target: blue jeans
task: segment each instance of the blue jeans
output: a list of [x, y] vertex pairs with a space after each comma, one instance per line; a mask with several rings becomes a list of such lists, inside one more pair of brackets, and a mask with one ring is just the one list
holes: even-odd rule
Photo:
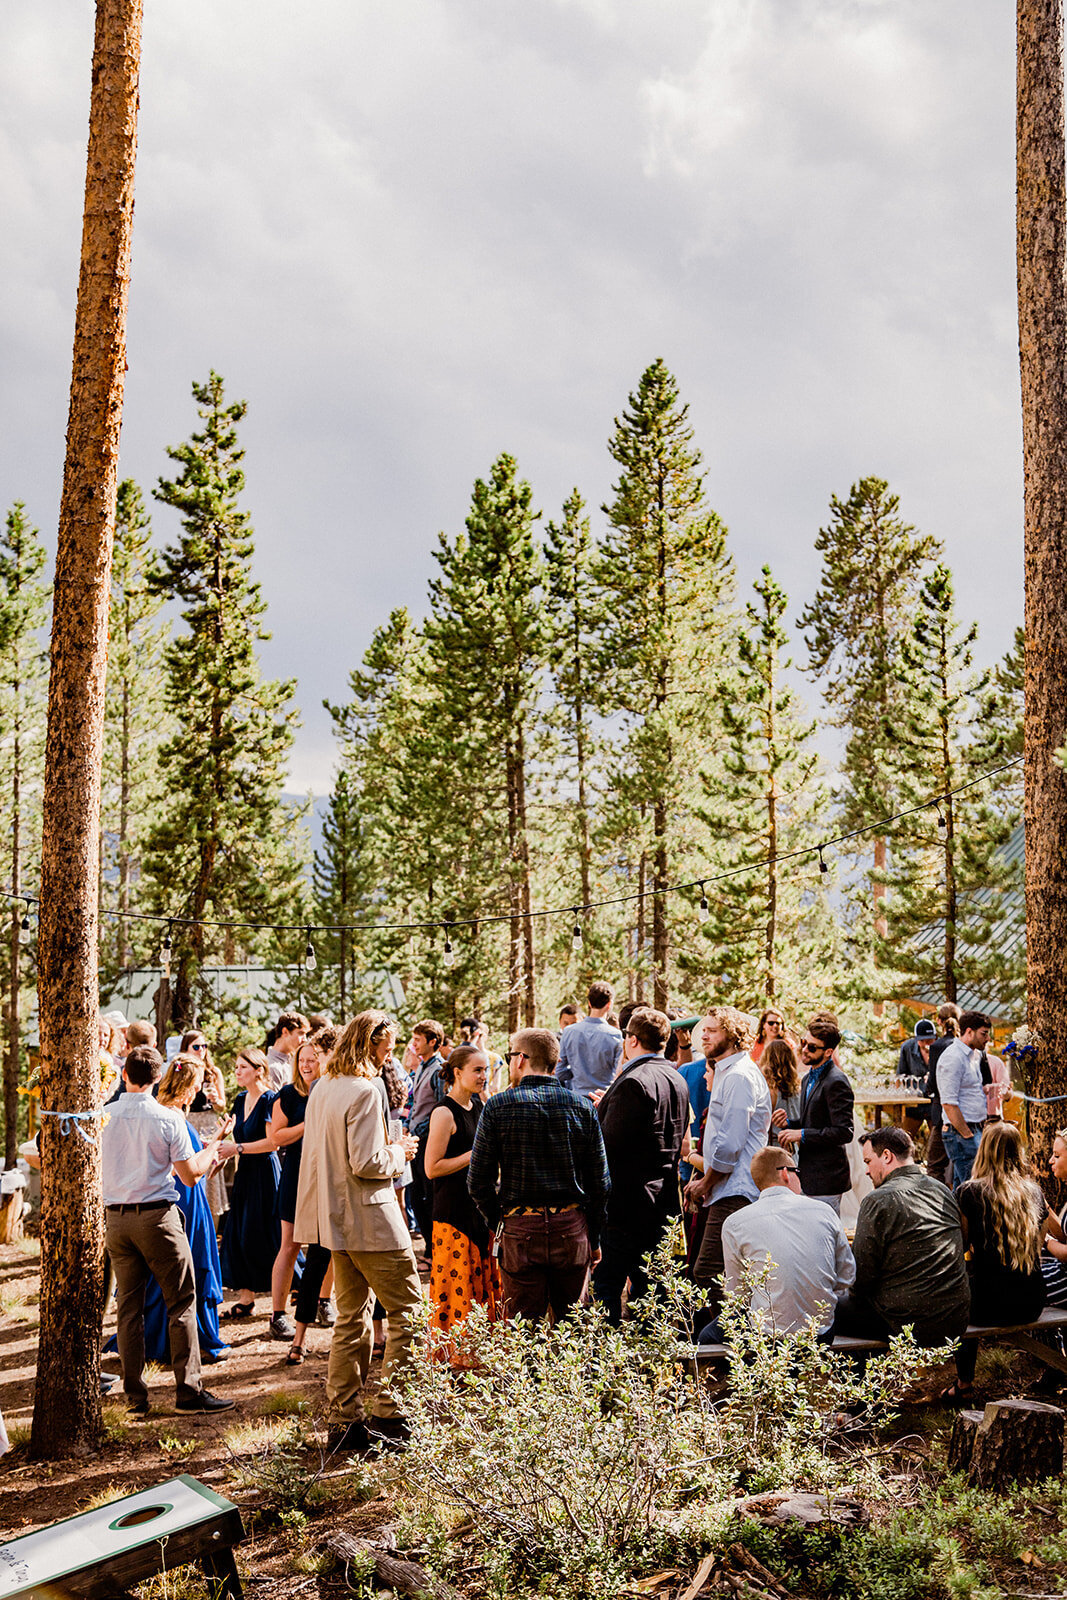
[[966, 1140], [949, 1124], [944, 1124], [942, 1131], [945, 1149], [953, 1169], [953, 1186], [954, 1190], [970, 1179], [981, 1136], [981, 1126], [973, 1129], [971, 1138]]

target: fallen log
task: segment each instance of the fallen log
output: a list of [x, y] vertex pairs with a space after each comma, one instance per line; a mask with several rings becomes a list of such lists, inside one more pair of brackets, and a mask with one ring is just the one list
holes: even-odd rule
[[377, 1576], [384, 1584], [404, 1594], [436, 1600], [461, 1600], [460, 1593], [446, 1583], [436, 1578], [419, 1563], [397, 1557], [370, 1540], [349, 1534], [342, 1529], [329, 1534], [325, 1542], [326, 1548], [344, 1562], [373, 1560]]

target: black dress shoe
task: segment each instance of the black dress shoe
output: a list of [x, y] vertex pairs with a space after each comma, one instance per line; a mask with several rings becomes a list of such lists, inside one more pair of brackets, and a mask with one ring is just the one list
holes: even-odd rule
[[146, 1397], [145, 1399], [133, 1399], [129, 1401], [127, 1408], [128, 1414], [136, 1416], [144, 1416], [148, 1414], [150, 1409], [149, 1401]]
[[368, 1431], [372, 1441], [381, 1449], [395, 1451], [404, 1449], [411, 1438], [411, 1428], [406, 1418], [401, 1416], [383, 1417], [374, 1416], [368, 1419]]
[[219, 1412], [234, 1408], [235, 1401], [215, 1395], [206, 1390], [202, 1390], [197, 1393], [186, 1398], [180, 1398], [176, 1400], [176, 1407], [177, 1411], [198, 1413]]
[[329, 1452], [345, 1454], [365, 1453], [375, 1447], [367, 1427], [363, 1421], [355, 1421], [348, 1424], [342, 1424], [332, 1427], [328, 1432], [327, 1447]]

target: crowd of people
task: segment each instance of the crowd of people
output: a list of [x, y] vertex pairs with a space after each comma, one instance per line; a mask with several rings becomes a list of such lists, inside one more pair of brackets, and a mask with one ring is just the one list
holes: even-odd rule
[[[200, 1368], [229, 1354], [221, 1329], [254, 1319], [259, 1296], [270, 1296], [268, 1335], [285, 1344], [287, 1365], [303, 1363], [311, 1326], [331, 1329], [326, 1389], [335, 1445], [350, 1450], [403, 1445], [407, 1431], [394, 1381], [412, 1357], [427, 1277], [435, 1354], [463, 1367], [462, 1326], [476, 1304], [489, 1316], [559, 1320], [589, 1294], [616, 1326], [650, 1291], [646, 1258], [667, 1239], [698, 1289], [702, 1310], [691, 1333], [708, 1345], [721, 1343], [724, 1294], [748, 1294], [750, 1315], [779, 1335], [813, 1324], [826, 1342], [839, 1333], [881, 1340], [909, 1325], [924, 1347], [958, 1339], [969, 1324], [1030, 1323], [1045, 1303], [1067, 1306], [1067, 1213], [1051, 1214], [1028, 1167], [1021, 1131], [1001, 1115], [1009, 1080], [987, 1048], [989, 1019], [948, 1005], [901, 1047], [901, 1072], [927, 1083], [928, 1097], [904, 1127], [860, 1128], [836, 1016], [822, 1009], [796, 1030], [774, 1006], [757, 1019], [729, 1004], [686, 1018], [627, 1001], [616, 1013], [610, 984], [593, 982], [584, 1009], [563, 1007], [558, 1029], [520, 1028], [503, 1057], [492, 1050], [481, 1018], [463, 1018], [456, 1042], [435, 1019], [419, 1020], [401, 1049], [394, 1020], [369, 1009], [339, 1030], [325, 1018], [284, 1011], [262, 1044], [237, 1052], [233, 1106], [204, 1033], [186, 1033], [163, 1059], [151, 1024], [104, 1018], [101, 1044], [120, 1075], [102, 1134], [107, 1251], [116, 1286], [123, 1387], [133, 1412], [146, 1411], [145, 1360], [167, 1360], [174, 1370], [179, 1410], [214, 1411], [232, 1403], [204, 1390]], [[869, 1182], [850, 1239], [840, 1216], [858, 1140]], [[966, 1400], [974, 1382], [974, 1340], [961, 1344], [949, 1399]], [[381, 1382], [368, 1413], [363, 1390], [376, 1349], [382, 1356]], [[1054, 1176], [1067, 1179], [1067, 1129], [1050, 1158]], [[927, 1122], [925, 1169], [916, 1161], [916, 1140]]]

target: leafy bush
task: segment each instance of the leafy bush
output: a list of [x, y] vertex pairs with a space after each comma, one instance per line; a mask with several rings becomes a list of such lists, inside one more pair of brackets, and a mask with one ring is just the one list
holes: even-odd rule
[[600, 1307], [581, 1308], [552, 1331], [524, 1322], [491, 1324], [477, 1307], [459, 1336], [456, 1367], [450, 1367], [431, 1331], [406, 1383], [406, 1406], [415, 1436], [402, 1465], [403, 1478], [439, 1523], [458, 1514], [473, 1520], [488, 1567], [554, 1577], [557, 1594], [614, 1595], [625, 1577], [659, 1558], [685, 1521], [690, 1504], [706, 1525], [708, 1500], [726, 1507], [737, 1492], [785, 1485], [820, 1490], [876, 1480], [881, 1458], [851, 1446], [847, 1415], [863, 1407], [868, 1423], [887, 1416], [891, 1397], [913, 1373], [914, 1347], [904, 1338], [862, 1374], [818, 1344], [813, 1330], [777, 1340], [750, 1324], [738, 1300], [724, 1312], [734, 1340], [730, 1392], [714, 1402], [703, 1379], [679, 1358], [677, 1329], [690, 1324], [697, 1292], [664, 1254], [653, 1265], [657, 1290], [619, 1330], [610, 1328]]

